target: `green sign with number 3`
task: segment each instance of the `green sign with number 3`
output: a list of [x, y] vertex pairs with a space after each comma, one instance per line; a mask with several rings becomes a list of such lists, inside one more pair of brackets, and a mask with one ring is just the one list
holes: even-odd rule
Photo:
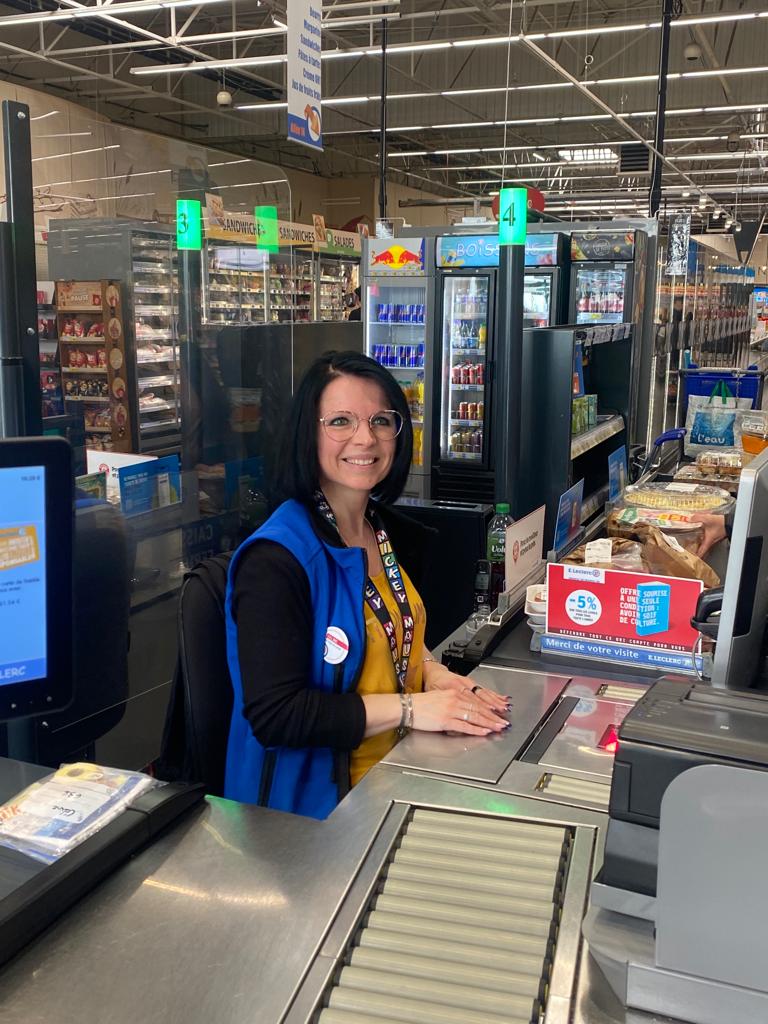
[[176, 204], [176, 227], [177, 249], [182, 250], [200, 250], [202, 246], [202, 227], [201, 204], [198, 200], [183, 200], [179, 199]]
[[528, 192], [526, 188], [505, 188], [500, 191], [499, 198], [499, 245], [525, 245], [527, 229], [527, 208]]

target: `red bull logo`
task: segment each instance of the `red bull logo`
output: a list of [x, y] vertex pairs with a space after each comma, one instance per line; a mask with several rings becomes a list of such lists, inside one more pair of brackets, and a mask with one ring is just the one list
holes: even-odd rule
[[421, 253], [412, 251], [398, 244], [393, 244], [389, 248], [371, 257], [371, 266], [383, 265], [394, 269], [398, 269], [412, 265], [420, 268], [424, 262]]

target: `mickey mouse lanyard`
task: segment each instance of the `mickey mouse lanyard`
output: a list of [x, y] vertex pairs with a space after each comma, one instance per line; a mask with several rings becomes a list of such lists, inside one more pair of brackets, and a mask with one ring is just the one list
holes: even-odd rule
[[[403, 639], [402, 648], [398, 652], [396, 629], [385, 603], [378, 590], [369, 576], [366, 581], [364, 595], [366, 602], [381, 625], [389, 642], [397, 682], [400, 692], [405, 692], [407, 672], [414, 635], [414, 623], [407, 594], [398, 563], [386, 531], [380, 522], [373, 522], [375, 536], [381, 556], [390, 590], [401, 610], [403, 629]], [[338, 527], [334, 513], [322, 492], [318, 491], [315, 496], [318, 512], [338, 531]], [[375, 512], [370, 510], [370, 518], [374, 520]]]

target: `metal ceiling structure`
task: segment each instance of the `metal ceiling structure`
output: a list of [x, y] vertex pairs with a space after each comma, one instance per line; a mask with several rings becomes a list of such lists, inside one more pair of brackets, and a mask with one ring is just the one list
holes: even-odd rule
[[[325, 0], [323, 52], [324, 154], [313, 153], [285, 140], [285, 8], [270, 0], [107, 0], [95, 5], [74, 0], [1, 0], [0, 5], [0, 75], [4, 80], [33, 87], [90, 107], [115, 121], [326, 176], [377, 172], [382, 18], [388, 28], [388, 165], [391, 178], [445, 197], [487, 200], [504, 182], [532, 184], [548, 194], [548, 209], [564, 218], [646, 213], [649, 175], [620, 171], [621, 152], [629, 145], [653, 145], [661, 14], [661, 0], [531, 0], [513, 3], [491, 0]], [[696, 223], [716, 230], [726, 218], [751, 217], [767, 205], [768, 187], [768, 7], [753, 0], [682, 0], [671, 34], [662, 210], [691, 209]], [[217, 107], [216, 95], [224, 87], [234, 96], [232, 108]]]

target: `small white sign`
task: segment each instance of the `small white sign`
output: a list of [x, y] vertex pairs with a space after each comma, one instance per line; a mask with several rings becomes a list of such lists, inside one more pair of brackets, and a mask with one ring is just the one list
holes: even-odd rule
[[587, 543], [585, 551], [585, 565], [591, 565], [598, 563], [610, 563], [612, 556], [612, 542], [610, 538], [603, 538]]
[[543, 535], [545, 515], [545, 507], [543, 506], [506, 528], [505, 536], [505, 573], [507, 590], [514, 590], [535, 568], [543, 559]]

